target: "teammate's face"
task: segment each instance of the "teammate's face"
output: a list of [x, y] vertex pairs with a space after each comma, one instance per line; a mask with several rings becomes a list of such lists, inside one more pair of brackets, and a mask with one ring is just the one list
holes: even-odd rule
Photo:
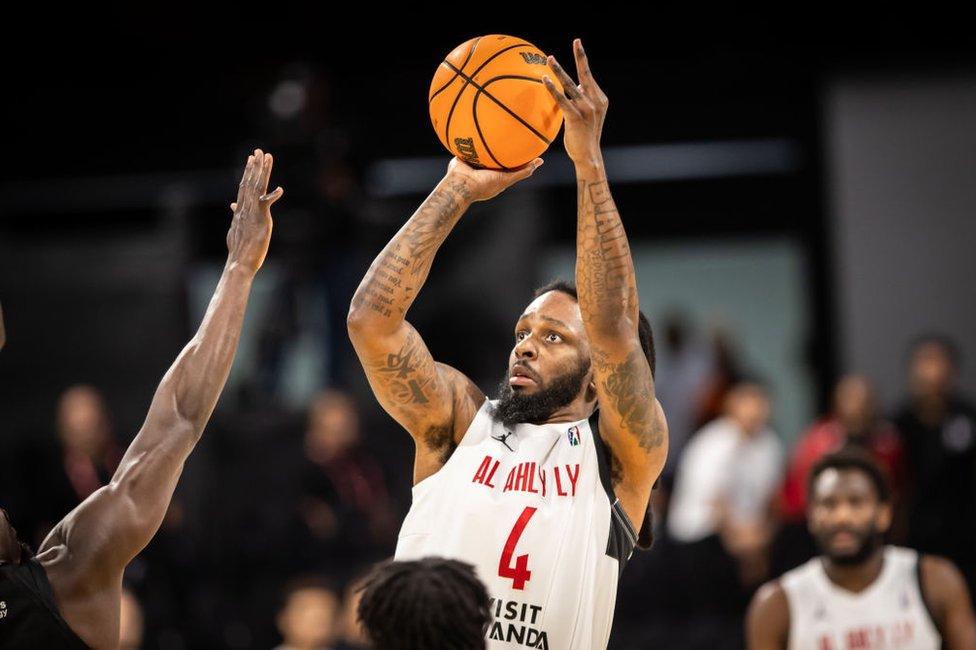
[[821, 552], [837, 564], [858, 564], [869, 558], [874, 550], [881, 545], [883, 535], [890, 525], [891, 513], [889, 505], [881, 502], [869, 477], [862, 470], [830, 468], [821, 473], [813, 486], [808, 513], [810, 530]]
[[578, 398], [586, 398], [584, 392], [593, 379], [590, 367], [589, 348], [577, 303], [571, 296], [557, 291], [551, 291], [534, 300], [518, 320], [514, 330], [514, 346], [509, 358], [508, 373], [499, 390], [500, 408], [504, 411], [511, 408], [513, 417], [520, 417], [516, 421], [531, 422], [543, 420], [557, 409], [568, 405]]

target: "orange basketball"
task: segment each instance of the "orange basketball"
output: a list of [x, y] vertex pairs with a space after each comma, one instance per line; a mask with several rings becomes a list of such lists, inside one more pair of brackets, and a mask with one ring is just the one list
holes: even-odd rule
[[558, 89], [561, 85], [548, 68], [545, 54], [526, 40], [504, 35], [489, 35], [471, 39], [454, 49], [439, 66], [433, 78], [429, 93], [429, 112], [434, 129], [443, 144], [452, 154], [474, 166], [496, 169], [512, 169], [526, 164], [545, 151], [559, 132], [563, 119], [561, 110], [541, 80], [544, 75], [552, 79]]

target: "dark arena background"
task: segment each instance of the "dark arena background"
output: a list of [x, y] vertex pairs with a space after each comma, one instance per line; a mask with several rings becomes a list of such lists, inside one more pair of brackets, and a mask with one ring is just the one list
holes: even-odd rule
[[[651, 552], [635, 553], [621, 578], [610, 648], [743, 648], [743, 614], [756, 588], [815, 554], [795, 488], [810, 460], [801, 442], [826, 421], [846, 422], [844, 376], [864, 377], [852, 416], [894, 430], [896, 518], [890, 541], [950, 557], [976, 588], [976, 377], [971, 362], [976, 350], [976, 52], [961, 19], [679, 15], [648, 8], [525, 6], [516, 11], [559, 13], [559, 21], [526, 20], [497, 6], [477, 20], [452, 18], [449, 7], [350, 13], [269, 5], [249, 19], [243, 8], [118, 7], [112, 16], [78, 14], [10, 19], [5, 29], [28, 38], [4, 44], [3, 174], [0, 178], [0, 296], [8, 339], [0, 357], [0, 499], [24, 540], [36, 547], [53, 524], [108, 478], [140, 424], [162, 373], [196, 329], [224, 264], [230, 209], [246, 154], [258, 146], [276, 156], [272, 185], [283, 185], [268, 260], [255, 282], [234, 367], [216, 411], [186, 469], [163, 527], [126, 572], [123, 635], [127, 648], [271, 648], [318, 629], [334, 648], [362, 648], [353, 614], [357, 580], [372, 563], [390, 556], [410, 501], [413, 443], [372, 397], [345, 331], [349, 301], [370, 262], [437, 182], [450, 159], [432, 131], [425, 99], [434, 70], [451, 48], [476, 35], [502, 32], [527, 39], [572, 70], [572, 38], [580, 36], [610, 104], [602, 141], [611, 186], [631, 243], [643, 309], [653, 324], [658, 354], [657, 393], [669, 420], [671, 448], [662, 486], [655, 494], [656, 542]], [[463, 370], [490, 396], [506, 371], [515, 320], [539, 284], [573, 274], [576, 212], [573, 170], [559, 138], [532, 179], [468, 212], [444, 245], [410, 317], [437, 359]], [[768, 399], [774, 463], [739, 470], [771, 477], [739, 526], [696, 533], [671, 521], [684, 450], [701, 427], [723, 415], [723, 397], [740, 383], [759, 381]], [[956, 408], [928, 439], [902, 427], [920, 400], [911, 346], [924, 335], [952, 344], [942, 397]]]

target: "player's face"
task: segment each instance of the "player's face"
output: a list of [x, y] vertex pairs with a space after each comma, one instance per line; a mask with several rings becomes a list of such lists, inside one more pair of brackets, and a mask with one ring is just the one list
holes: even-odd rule
[[[556, 380], [589, 365], [589, 350], [578, 304], [571, 296], [559, 291], [550, 291], [536, 298], [526, 309], [515, 325], [514, 334], [514, 346], [509, 359], [509, 385], [514, 393], [527, 395], [543, 391]], [[586, 373], [580, 380], [579, 389], [589, 382], [592, 376], [590, 372]]]
[[879, 499], [871, 479], [862, 470], [830, 468], [821, 473], [813, 486], [808, 514], [810, 530], [821, 552], [833, 561], [840, 564], [858, 564], [866, 560], [881, 543], [881, 538], [890, 525], [891, 514], [890, 507]]
[[571, 297], [560, 292], [549, 292], [532, 302], [515, 326], [515, 345], [509, 359], [508, 371], [499, 388], [495, 416], [508, 427], [519, 423], [544, 423], [559, 410], [570, 405], [581, 397], [595, 399], [588, 348], [578, 306]]

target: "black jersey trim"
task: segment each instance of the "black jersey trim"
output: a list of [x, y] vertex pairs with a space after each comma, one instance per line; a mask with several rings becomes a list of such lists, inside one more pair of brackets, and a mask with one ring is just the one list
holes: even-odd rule
[[611, 522], [605, 554], [618, 560], [618, 579], [625, 565], [632, 555], [638, 539], [638, 535], [632, 523], [620, 504], [613, 490], [610, 459], [610, 452], [600, 436], [598, 429], [598, 410], [589, 419], [590, 427], [596, 453], [600, 480], [611, 506]]
[[6, 564], [8, 578], [17, 581], [26, 592], [35, 602], [49, 613], [62, 635], [67, 648], [82, 650], [92, 650], [68, 624], [61, 614], [54, 596], [52, 587], [43, 566], [33, 557], [19, 565]]

